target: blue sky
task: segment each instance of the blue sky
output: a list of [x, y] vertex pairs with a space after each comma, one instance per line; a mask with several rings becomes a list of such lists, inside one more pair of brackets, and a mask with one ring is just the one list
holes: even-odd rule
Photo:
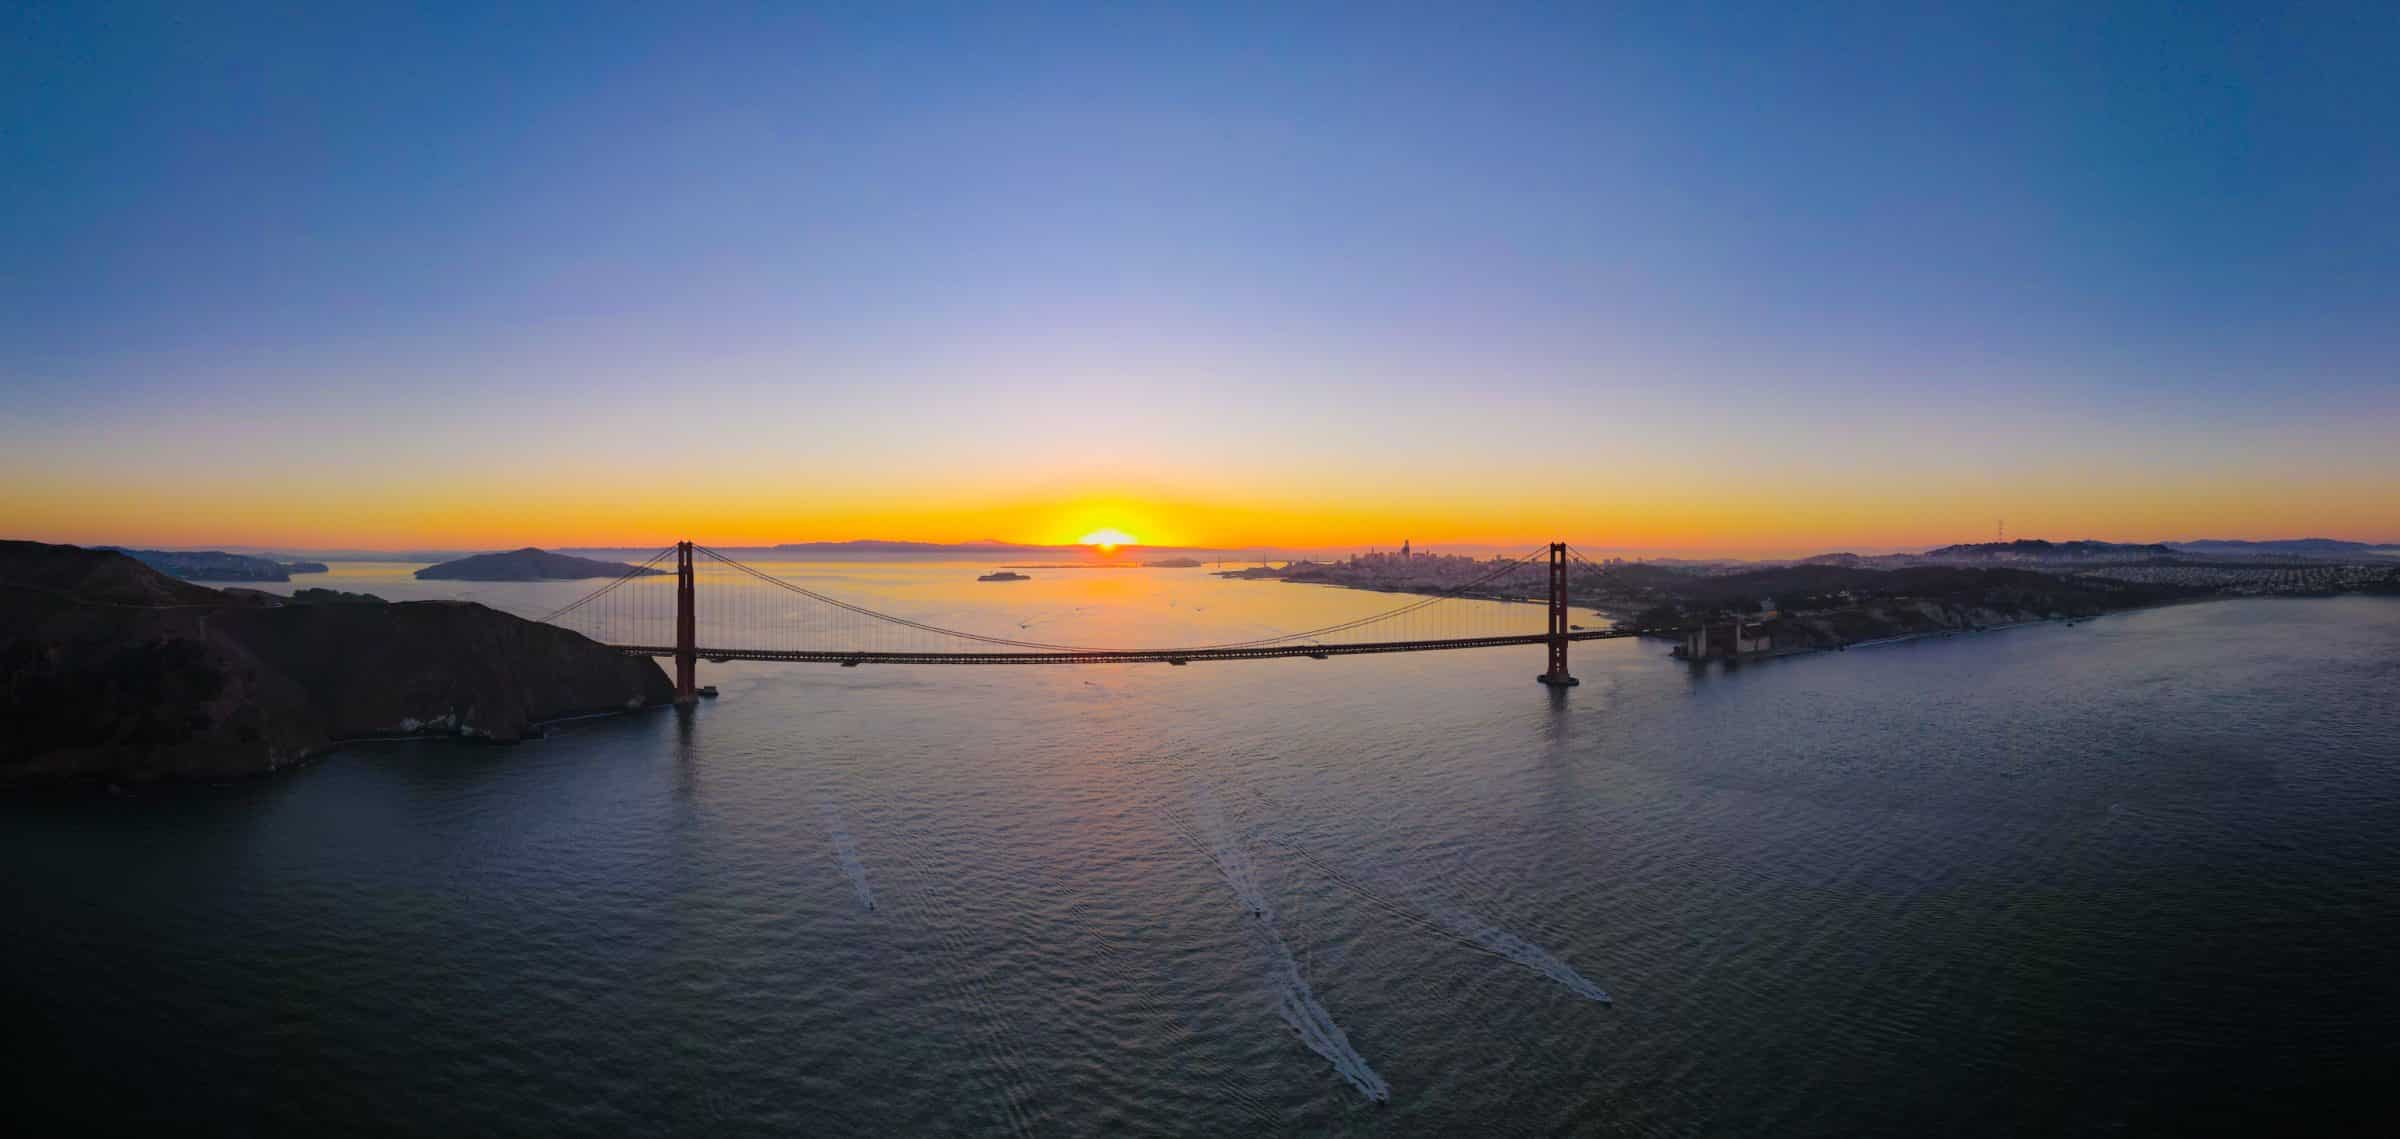
[[[554, 539], [627, 540], [679, 522], [653, 471], [660, 464], [767, 537], [964, 536], [1046, 526], [1043, 504], [1118, 500], [1182, 539], [1231, 541], [1421, 517], [1432, 534], [1513, 540], [1564, 526], [1619, 544], [1731, 548], [1929, 542], [2006, 513], [2016, 529], [2143, 539], [2291, 527], [2400, 538], [2391, 436], [2400, 414], [2400, 6], [2053, 5], [2002, 12], [1898, 6], [896, 6], [11, 7], [0, 32], [0, 519], [38, 536], [99, 540], [471, 541], [529, 512], [569, 519]], [[283, 494], [281, 514], [220, 505]]]

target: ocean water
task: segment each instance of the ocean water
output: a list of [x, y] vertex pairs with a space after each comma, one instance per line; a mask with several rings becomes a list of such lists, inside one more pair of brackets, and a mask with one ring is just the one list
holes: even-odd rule
[[[2346, 598], [2218, 602], [1733, 667], [1684, 667], [1652, 641], [1576, 645], [1573, 691], [1535, 685], [1540, 649], [1211, 664], [1030, 668], [702, 665], [724, 696], [694, 709], [580, 721], [513, 749], [432, 741], [361, 744], [277, 779], [113, 797], [0, 802], [0, 864], [11, 920], [0, 950], [14, 1054], [0, 1076], [24, 1133], [795, 1134], [1927, 1135], [2380, 1132], [2400, 1114], [2389, 1085], [2400, 1043], [2400, 601]], [[1136, 642], [1202, 628], [1307, 626], [1389, 607], [1391, 597], [1161, 569], [1044, 574], [1013, 587], [963, 585], [980, 566], [855, 564], [779, 567], [821, 589], [996, 632], [1044, 624], [1052, 639]], [[546, 611], [585, 587], [410, 582], [405, 567], [343, 565], [326, 585]]]

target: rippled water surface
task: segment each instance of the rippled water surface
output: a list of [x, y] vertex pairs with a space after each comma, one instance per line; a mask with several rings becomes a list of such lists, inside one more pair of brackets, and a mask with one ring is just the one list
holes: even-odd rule
[[[1579, 688], [1557, 695], [1534, 683], [1539, 649], [1200, 665], [1045, 668], [702, 666], [725, 695], [695, 710], [580, 721], [514, 749], [413, 741], [356, 746], [287, 776], [228, 787], [0, 806], [10, 925], [3, 950], [18, 1057], [5, 1069], [12, 1106], [49, 1129], [151, 1124], [171, 1131], [466, 1134], [1214, 1133], [1808, 1135], [2367, 1129], [2390, 1117], [2400, 981], [2400, 601], [2222, 602], [1745, 666], [1688, 670], [1645, 641], [1577, 645]], [[1046, 576], [1007, 596], [947, 586], [957, 567], [848, 566], [922, 612], [1004, 629], [1051, 616], [1082, 638], [1206, 627], [1208, 609], [1271, 629], [1374, 612], [1390, 597], [1160, 570]], [[579, 587], [413, 583], [402, 568], [343, 566], [328, 585], [543, 610]]]

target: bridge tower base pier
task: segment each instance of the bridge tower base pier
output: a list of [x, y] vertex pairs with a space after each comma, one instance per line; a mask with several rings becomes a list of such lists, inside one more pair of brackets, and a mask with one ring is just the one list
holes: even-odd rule
[[1548, 670], [1535, 679], [1556, 690], [1577, 685], [1579, 681], [1568, 672], [1567, 652], [1569, 627], [1567, 608], [1567, 548], [1565, 543], [1550, 543], [1547, 640]]
[[696, 668], [697, 664], [693, 545], [690, 541], [678, 542], [676, 599], [675, 688], [675, 702], [680, 706], [689, 706], [697, 702]]

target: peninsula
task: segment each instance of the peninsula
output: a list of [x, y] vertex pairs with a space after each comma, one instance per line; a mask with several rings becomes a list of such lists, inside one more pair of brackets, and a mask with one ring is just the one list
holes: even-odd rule
[[329, 568], [321, 562], [301, 561], [281, 561], [271, 558], [218, 551], [179, 551], [127, 549], [104, 547], [129, 556], [163, 573], [186, 580], [287, 582], [292, 574], [325, 573]]
[[[2356, 552], [2375, 548], [2336, 542], [2313, 546], [2338, 556], [2312, 558], [2269, 552], [2233, 556], [2183, 551], [2160, 545], [2023, 540], [1942, 547], [1919, 554], [1827, 554], [1788, 563], [1575, 561], [1567, 571], [1570, 602], [1606, 613], [1621, 628], [1681, 637], [1724, 627], [1739, 629], [1743, 655], [1831, 649], [1899, 637], [2058, 619], [2074, 620], [2122, 610], [2214, 597], [2323, 596], [2344, 593], [2400, 593], [2400, 560]], [[1402, 593], [1455, 595], [1505, 601], [1534, 601], [1545, 595], [1546, 564], [1442, 555], [1376, 553], [1329, 561], [1305, 561], [1216, 572], [1228, 579], [1265, 579]]]
[[667, 571], [549, 552], [532, 546], [513, 551], [474, 555], [420, 569], [413, 574], [417, 579], [502, 582], [615, 578], [630, 574], [659, 575]]
[[0, 787], [86, 782], [117, 784], [261, 774], [289, 766], [346, 740], [399, 735], [443, 735], [507, 742], [529, 737], [547, 720], [670, 702], [672, 687], [655, 661], [621, 654], [573, 632], [465, 602], [384, 603], [369, 595], [311, 590], [288, 600], [248, 589], [215, 590], [170, 578], [121, 553], [20, 541], [0, 541], [0, 724]]

